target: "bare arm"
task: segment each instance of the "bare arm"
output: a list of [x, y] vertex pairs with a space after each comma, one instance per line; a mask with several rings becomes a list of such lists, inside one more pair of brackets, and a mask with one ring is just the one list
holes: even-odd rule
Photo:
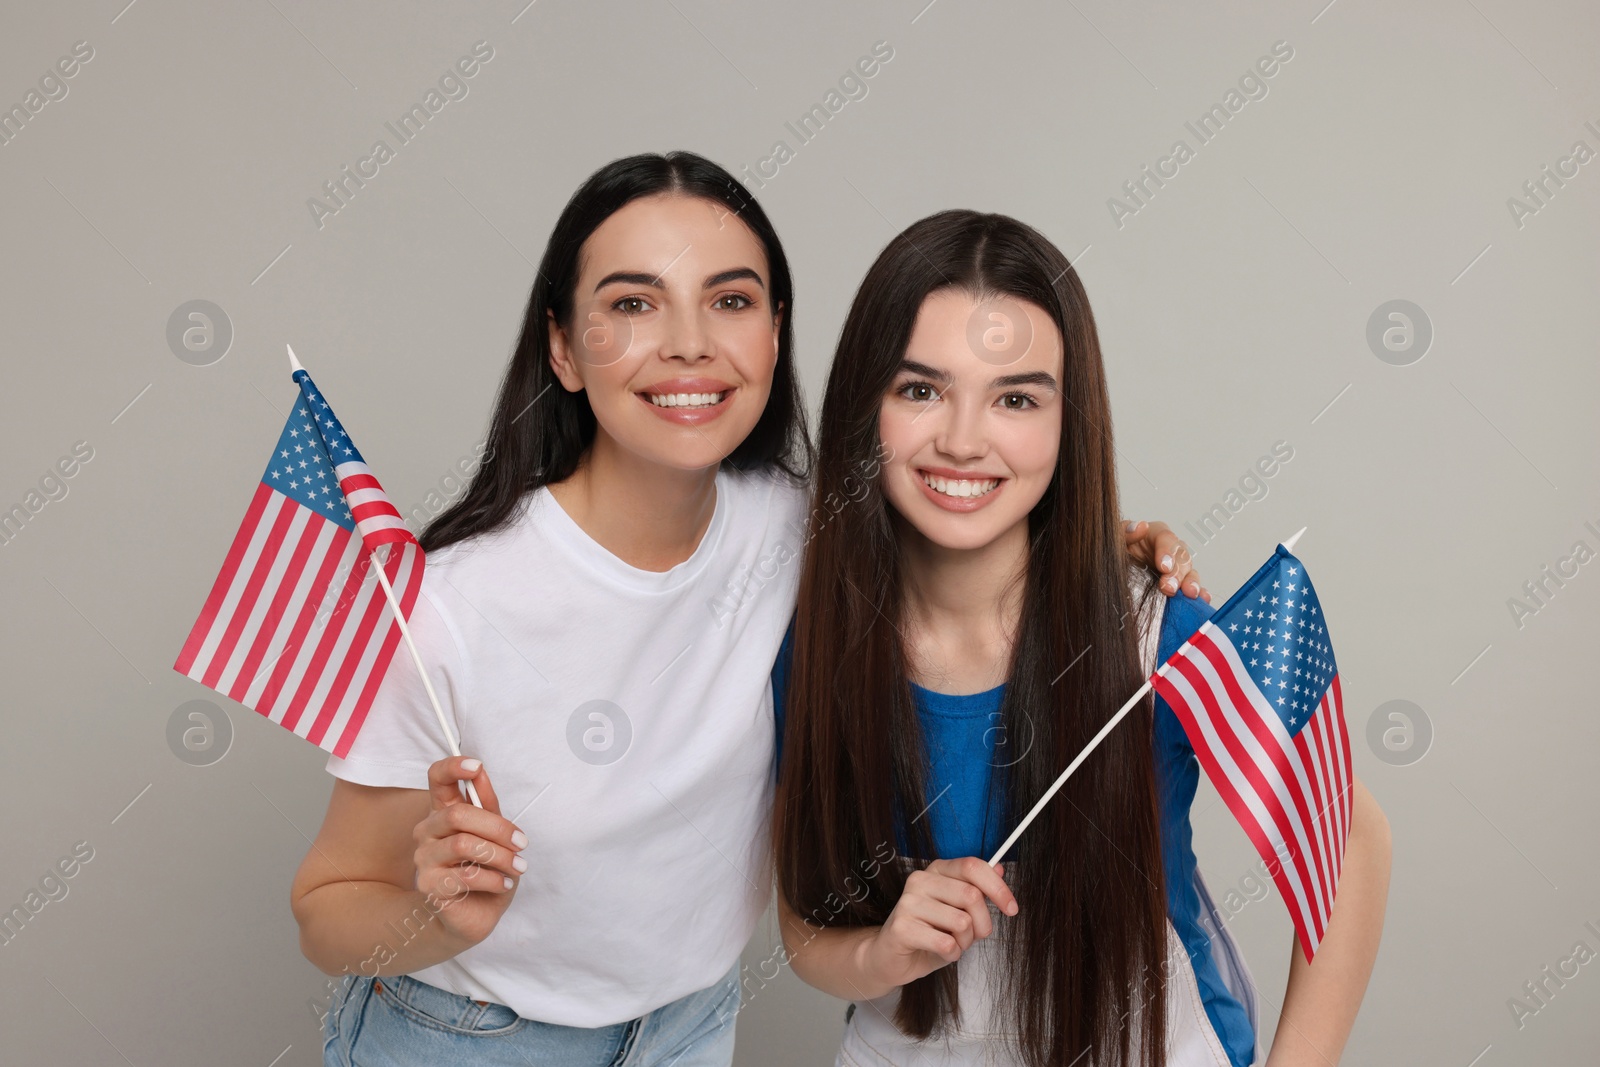
[[[296, 874], [291, 891], [291, 906], [300, 928], [301, 953], [323, 972], [335, 976], [347, 971], [370, 976], [406, 973], [450, 959], [488, 936], [515, 892], [515, 827], [501, 817], [485, 770], [467, 774], [456, 756], [430, 767], [430, 789], [378, 788], [337, 780], [321, 830]], [[477, 809], [460, 797], [456, 780], [473, 777], [486, 809]]]
[[778, 916], [786, 955], [795, 974], [808, 984], [833, 996], [848, 1000], [868, 1000], [884, 995], [892, 988], [868, 976], [860, 958], [862, 947], [878, 933], [879, 927], [825, 927], [803, 920], [792, 910], [780, 889], [777, 895]]
[[1308, 964], [1298, 946], [1294, 947], [1283, 1009], [1268, 1060], [1268, 1067], [1325, 1067], [1339, 1062], [1374, 966], [1382, 930], [1390, 872], [1391, 844], [1389, 825], [1379, 805], [1358, 778], [1353, 783], [1351, 824], [1334, 908], [1313, 963]]

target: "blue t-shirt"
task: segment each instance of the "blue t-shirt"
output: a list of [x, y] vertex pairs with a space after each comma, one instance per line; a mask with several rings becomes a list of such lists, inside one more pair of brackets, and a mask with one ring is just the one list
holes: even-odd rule
[[[1003, 814], [990, 800], [990, 776], [1004, 685], [974, 695], [948, 695], [911, 684], [912, 694], [928, 749], [927, 814], [937, 854], [947, 858], [992, 854], [1010, 830], [1000, 822]], [[1160, 812], [1160, 832], [1170, 920], [1188, 952], [1209, 1021], [1235, 1067], [1247, 1067], [1254, 1058], [1255, 1036], [1245, 1009], [1225, 985], [1212, 954], [1213, 942], [1202, 924], [1189, 812], [1197, 789], [1200, 766], [1194, 750], [1174, 712], [1158, 694], [1155, 700], [1155, 769]], [[1168, 598], [1162, 615], [1157, 662], [1164, 662], [1213, 613], [1210, 604], [1181, 595]], [[792, 620], [772, 673], [777, 751], [781, 759], [786, 682], [792, 653], [794, 628]]]

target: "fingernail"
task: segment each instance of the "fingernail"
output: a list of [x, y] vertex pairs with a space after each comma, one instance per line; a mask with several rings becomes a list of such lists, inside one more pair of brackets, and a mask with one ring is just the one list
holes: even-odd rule
[[474, 758], [469, 758], [462, 761], [460, 765], [462, 770], [470, 774], [474, 774], [481, 768], [481, 761]]
[[504, 888], [508, 890], [512, 888], [514, 883], [512, 878], [507, 875], [504, 879]]
[[518, 830], [513, 833], [512, 838], [514, 847], [520, 850], [526, 847], [528, 842], [525, 834], [522, 831]]
[[1173, 565], [1173, 558], [1169, 555], [1163, 555], [1160, 561], [1160, 565], [1163, 570], [1170, 570]]
[[1175, 591], [1176, 587], [1175, 579], [1169, 576], [1161, 580], [1161, 586], [1164, 590], [1171, 591]]
[[1133, 533], [1137, 528], [1139, 524], [1138, 521], [1129, 521], [1126, 525], [1126, 531], [1129, 533]]
[[1018, 905], [1013, 901], [1008, 905], [1007, 912], [1009, 915], [1016, 916], [1018, 909]]
[[520, 856], [515, 856], [512, 861], [512, 866], [520, 873], [525, 872], [528, 866], [527, 861]]

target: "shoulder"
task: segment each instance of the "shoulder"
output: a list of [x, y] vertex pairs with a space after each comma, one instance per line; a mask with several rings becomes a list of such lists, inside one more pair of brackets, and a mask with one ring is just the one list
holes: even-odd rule
[[809, 504], [810, 493], [809, 484], [803, 479], [799, 479], [776, 467], [740, 470], [724, 466], [718, 473], [718, 489], [725, 488], [742, 501], [748, 501], [779, 519], [793, 519], [803, 515]]
[[550, 518], [538, 507], [540, 495], [548, 498], [548, 492], [536, 490], [523, 494], [506, 523], [425, 553], [422, 589], [414, 615], [425, 615], [420, 624], [414, 616], [409, 621], [414, 632], [427, 627], [449, 635], [458, 656], [464, 660], [467, 644], [461, 626], [469, 626], [478, 615], [473, 606], [494, 599], [497, 594], [516, 591], [515, 587], [531, 577], [525, 559], [543, 554], [528, 542]]
[[1202, 599], [1189, 597], [1181, 591], [1172, 596], [1167, 596], [1154, 587], [1152, 575], [1140, 565], [1130, 568], [1129, 582], [1133, 616], [1137, 623], [1140, 661], [1147, 675], [1164, 661], [1212, 615], [1214, 609]]
[[[421, 655], [428, 661], [444, 666], [465, 664], [468, 643], [458, 624], [456, 607], [462, 598], [459, 576], [450, 574], [447, 559], [437, 563], [433, 554], [425, 558], [422, 582], [416, 601], [407, 617], [408, 627]], [[443, 557], [449, 550], [445, 548], [434, 554]]]
[[551, 519], [549, 508], [554, 502], [546, 487], [526, 491], [513, 507], [506, 520], [491, 529], [478, 532], [426, 553], [426, 568], [429, 573], [437, 572], [453, 581], [488, 567], [499, 567], [497, 557], [522, 551], [527, 538], [539, 529], [548, 525]]
[[1160, 625], [1160, 655], [1163, 660], [1199, 629], [1202, 624], [1214, 614], [1214, 607], [1199, 597], [1192, 598], [1181, 592], [1173, 596], [1166, 597]]

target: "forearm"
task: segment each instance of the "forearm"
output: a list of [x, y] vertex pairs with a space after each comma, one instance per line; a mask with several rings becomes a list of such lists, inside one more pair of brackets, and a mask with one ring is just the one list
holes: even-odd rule
[[1313, 963], [1308, 964], [1298, 946], [1294, 947], [1283, 1008], [1268, 1060], [1268, 1067], [1324, 1067], [1338, 1062], [1350, 1033], [1376, 959], [1383, 924], [1391, 862], [1389, 825], [1374, 798], [1357, 778], [1353, 784], [1351, 824], [1335, 905]]
[[894, 989], [868, 975], [862, 961], [863, 948], [880, 931], [878, 926], [822, 926], [802, 919], [787, 906], [780, 892], [778, 905], [779, 919], [786, 955], [793, 972], [809, 985], [841, 999], [856, 1001], [874, 999]]
[[300, 926], [300, 946], [304, 956], [327, 975], [338, 975], [348, 972], [367, 976], [404, 974], [451, 959], [472, 945], [451, 934], [439, 920], [439, 913], [452, 900], [378, 881], [341, 881], [319, 886], [296, 902], [294, 910]]

